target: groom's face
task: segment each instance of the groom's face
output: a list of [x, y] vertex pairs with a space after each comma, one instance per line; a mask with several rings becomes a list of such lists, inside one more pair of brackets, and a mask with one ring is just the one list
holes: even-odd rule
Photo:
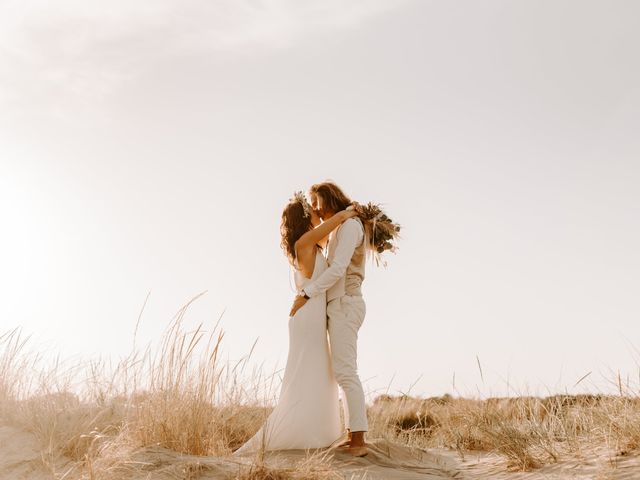
[[313, 211], [317, 216], [323, 220], [325, 220], [324, 212], [323, 212], [321, 203], [321, 198], [317, 195], [314, 193], [310, 193], [309, 196], [311, 206]]
[[321, 224], [321, 219], [314, 209], [312, 207], [311, 216], [310, 214], [311, 219], [311, 223], [314, 228]]
[[312, 208], [323, 221], [327, 221], [329, 219], [335, 214], [324, 202], [322, 196], [314, 193], [310, 193], [310, 202]]

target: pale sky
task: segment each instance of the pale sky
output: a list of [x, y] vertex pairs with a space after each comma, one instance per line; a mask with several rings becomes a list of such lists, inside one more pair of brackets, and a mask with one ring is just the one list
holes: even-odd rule
[[509, 393], [607, 390], [617, 371], [637, 387], [640, 374], [640, 6], [636, 1], [372, 1], [255, 0], [112, 2], [19, 0], [0, 2], [0, 332], [22, 325], [34, 348], [72, 358], [127, 355], [131, 347], [136, 319], [148, 291], [152, 291], [138, 334], [138, 345], [155, 340], [182, 304], [207, 289], [187, 315], [187, 325], [213, 325], [223, 310], [224, 352], [231, 360], [243, 357], [258, 338], [253, 360], [280, 369], [286, 361], [288, 311], [294, 293], [288, 264], [279, 246], [279, 215], [293, 191], [331, 177], [356, 200], [382, 202], [393, 219], [403, 224], [403, 238], [385, 270], [370, 265], [363, 289], [368, 309], [359, 340], [359, 370], [370, 399], [380, 392], [421, 394], [501, 395]]

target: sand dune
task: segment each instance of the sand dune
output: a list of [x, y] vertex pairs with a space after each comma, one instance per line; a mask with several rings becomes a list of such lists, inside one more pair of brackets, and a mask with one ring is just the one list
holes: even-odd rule
[[[357, 459], [338, 449], [309, 451], [297, 450], [269, 452], [262, 459], [254, 456], [234, 457], [229, 454], [256, 433], [271, 409], [260, 401], [261, 374], [245, 383], [237, 381], [235, 366], [217, 362], [222, 333], [210, 332], [203, 350], [196, 357], [193, 346], [201, 339], [200, 327], [191, 333], [182, 332], [178, 316], [156, 354], [132, 355], [112, 368], [98, 362], [77, 365], [71, 377], [58, 366], [33, 373], [36, 360], [21, 351], [25, 343], [16, 332], [0, 337], [0, 480], [173, 480], [218, 479], [233, 480], [482, 479], [536, 480], [603, 479], [640, 480], [640, 396], [621, 382], [615, 394], [555, 395], [543, 398], [527, 396], [488, 399], [458, 398], [448, 395], [427, 398], [381, 395], [368, 406], [370, 455]], [[74, 382], [80, 390], [72, 393], [59, 387]], [[33, 391], [27, 388], [35, 377], [42, 380]]]
[[[302, 450], [268, 452], [263, 462], [267, 467], [275, 469], [292, 469], [308, 460], [310, 454], [317, 459], [324, 458], [324, 463], [329, 470], [339, 473], [346, 479], [367, 479], [372, 480], [395, 479], [399, 480], [484, 479], [534, 480], [603, 479], [631, 480], [640, 478], [640, 454], [614, 458], [593, 454], [581, 459], [569, 459], [528, 472], [509, 472], [502, 457], [486, 453], [475, 453], [462, 459], [457, 452], [439, 449], [424, 450], [401, 445], [380, 439], [370, 441], [370, 454], [362, 458], [355, 458], [338, 449], [307, 452]], [[255, 464], [255, 457], [215, 457], [184, 455], [164, 448], [148, 447], [132, 451], [129, 459], [119, 465], [109, 474], [96, 471], [96, 478], [141, 479], [173, 480], [177, 478], [210, 480], [219, 479], [232, 479]], [[80, 471], [75, 472], [73, 462], [62, 455], [55, 455], [53, 461], [44, 455], [34, 435], [22, 429], [6, 425], [0, 427], [0, 480], [40, 480], [81, 478]]]
[[[48, 480], [54, 477], [51, 469], [47, 467], [47, 460], [41, 449], [40, 444], [34, 435], [22, 429], [9, 426], [0, 426], [0, 479], [5, 480], [13, 479]], [[62, 458], [62, 464], [66, 463]]]
[[[331, 457], [330, 463], [347, 478], [388, 479], [396, 479], [400, 480], [419, 479], [431, 480], [457, 478], [458, 473], [455, 460], [451, 458], [437, 454], [433, 454], [420, 449], [404, 446], [380, 439], [369, 441], [369, 454], [365, 457], [356, 458], [339, 449], [326, 451], [326, 455]], [[301, 450], [288, 450], [290, 451], [272, 452], [269, 456], [269, 461], [293, 464], [304, 459], [305, 452]]]
[[[363, 458], [355, 458], [339, 449], [309, 452], [302, 450], [267, 452], [265, 463], [273, 468], [295, 468], [311, 454], [324, 456], [328, 467], [341, 473], [346, 478], [391, 479], [444, 479], [457, 478], [454, 460], [441, 455], [435, 455], [413, 448], [397, 445], [381, 440], [370, 442], [370, 454]], [[244, 469], [248, 469], [255, 460], [253, 456], [241, 457], [210, 457], [180, 454], [164, 448], [148, 447], [133, 452], [129, 462], [114, 472], [114, 477], [136, 479], [151, 478], [160, 480], [181, 478], [218, 479], [232, 479]], [[16, 427], [2, 426], [0, 430], [0, 480], [46, 480], [62, 477], [67, 471], [72, 472], [72, 462], [58, 455], [55, 467], [57, 476], [45, 465], [35, 436]], [[75, 478], [72, 474], [67, 477]]]
[[509, 471], [505, 460], [497, 455], [486, 453], [475, 453], [466, 457], [463, 462], [457, 452], [445, 451], [440, 451], [439, 454], [446, 456], [454, 457], [459, 474], [454, 478], [467, 479], [524, 480], [640, 480], [640, 455], [636, 454], [627, 456], [609, 457], [603, 452], [590, 452], [582, 458], [569, 458], [526, 472], [519, 472]]

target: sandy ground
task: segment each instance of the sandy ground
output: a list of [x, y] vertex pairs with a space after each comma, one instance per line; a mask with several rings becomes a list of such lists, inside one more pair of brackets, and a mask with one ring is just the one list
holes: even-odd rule
[[[493, 454], [476, 452], [467, 454], [463, 460], [456, 452], [444, 450], [433, 450], [425, 451], [390, 443], [383, 440], [373, 440], [370, 444], [370, 453], [364, 458], [355, 458], [338, 450], [323, 453], [330, 456], [331, 465], [342, 472], [346, 478], [376, 480], [388, 479], [399, 480], [420, 479], [429, 480], [454, 479], [564, 480], [573, 479], [616, 479], [625, 480], [640, 479], [640, 454], [614, 458], [593, 454], [581, 459], [569, 459], [528, 472], [509, 472], [503, 459]], [[181, 478], [210, 480], [232, 478], [243, 465], [250, 465], [252, 458], [224, 458], [181, 455], [169, 450], [155, 447], [142, 449], [135, 452], [125, 466], [126, 478], [167, 480]], [[62, 455], [52, 460], [42, 455], [36, 438], [29, 432], [10, 426], [0, 426], [0, 480], [47, 480], [65, 477], [65, 473], [70, 470], [72, 463]], [[292, 466], [304, 459], [306, 454], [302, 449], [268, 453], [266, 461], [269, 465]], [[66, 478], [77, 478], [72, 470]]]
[[473, 452], [465, 455], [465, 459], [461, 460], [457, 452], [447, 451], [432, 452], [433, 453], [454, 459], [459, 475], [454, 478], [462, 479], [531, 480], [640, 480], [640, 454], [618, 457], [609, 457], [603, 451], [599, 454], [592, 452], [580, 459], [576, 458], [564, 459], [552, 464], [544, 466], [528, 472], [519, 472], [509, 471], [506, 460], [494, 454]]
[[47, 480], [53, 478], [51, 470], [46, 467], [42, 457], [40, 445], [33, 435], [23, 430], [8, 426], [0, 426], [0, 479], [5, 480], [14, 479]]

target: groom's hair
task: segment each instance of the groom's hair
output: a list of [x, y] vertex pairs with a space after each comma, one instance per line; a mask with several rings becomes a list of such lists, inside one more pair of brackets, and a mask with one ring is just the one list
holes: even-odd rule
[[310, 187], [309, 192], [318, 196], [322, 199], [323, 209], [332, 211], [332, 212], [336, 213], [345, 209], [353, 203], [351, 199], [346, 195], [338, 185], [330, 181], [327, 181], [315, 184]]

